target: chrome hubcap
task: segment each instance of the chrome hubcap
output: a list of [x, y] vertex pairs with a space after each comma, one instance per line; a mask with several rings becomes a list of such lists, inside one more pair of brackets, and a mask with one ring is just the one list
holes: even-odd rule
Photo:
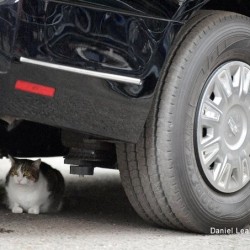
[[223, 65], [214, 72], [210, 78], [200, 99], [197, 120], [197, 142], [199, 159], [204, 173], [208, 180], [215, 189], [225, 193], [230, 193], [235, 192], [243, 188], [250, 181], [250, 89], [250, 65], [239, 61], [233, 61]]

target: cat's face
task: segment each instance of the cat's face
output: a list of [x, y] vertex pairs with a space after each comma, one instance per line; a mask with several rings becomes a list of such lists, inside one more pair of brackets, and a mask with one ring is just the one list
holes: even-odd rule
[[41, 160], [40, 159], [36, 161], [25, 160], [15, 159], [11, 157], [10, 159], [12, 165], [10, 171], [10, 177], [13, 178], [14, 182], [19, 185], [32, 185], [39, 180], [39, 169], [41, 162]]

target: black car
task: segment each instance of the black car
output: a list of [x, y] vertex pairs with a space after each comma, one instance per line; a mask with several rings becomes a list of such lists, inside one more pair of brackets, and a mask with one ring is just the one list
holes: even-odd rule
[[65, 163], [71, 164], [71, 173], [80, 175], [93, 174], [94, 167], [119, 168], [123, 185], [130, 202], [139, 215], [148, 221], [163, 227], [203, 233], [211, 233], [211, 228], [224, 229], [233, 228], [235, 232], [249, 223], [250, 215], [250, 24], [250, 2], [246, 0], [98, 0], [0, 0], [0, 150], [1, 158], [10, 154], [17, 157], [65, 156]]

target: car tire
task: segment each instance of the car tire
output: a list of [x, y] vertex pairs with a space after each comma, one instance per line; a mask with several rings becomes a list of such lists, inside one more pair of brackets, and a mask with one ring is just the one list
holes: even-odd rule
[[[237, 189], [235, 183], [232, 189], [224, 189], [213, 183], [209, 176], [210, 172], [206, 173], [206, 166], [202, 163], [201, 146], [199, 136], [208, 136], [209, 132], [204, 130], [199, 124], [203, 118], [202, 108], [208, 97], [206, 96], [213, 77], [218, 77], [219, 71], [225, 66], [231, 67], [231, 62], [242, 65], [250, 65], [250, 52], [240, 44], [250, 37], [250, 18], [235, 13], [218, 11], [200, 11], [184, 25], [177, 35], [172, 52], [164, 73], [164, 79], [155, 96], [155, 100], [141, 136], [137, 144], [123, 143], [117, 144], [117, 156], [123, 187], [133, 207], [140, 216], [149, 222], [163, 227], [202, 233], [225, 232], [235, 233], [250, 222], [250, 186], [248, 181]], [[225, 104], [224, 112], [227, 117], [213, 130], [220, 133], [220, 139], [224, 149], [220, 157], [231, 154], [235, 157], [238, 152], [246, 149], [250, 126], [249, 121], [247, 114], [244, 123], [246, 127], [240, 148], [226, 148], [228, 138], [225, 139], [224, 131], [230, 130], [231, 135], [236, 121], [223, 122], [231, 115], [229, 109]], [[249, 171], [250, 164], [248, 159], [244, 157], [245, 171]], [[234, 175], [238, 177], [239, 173], [235, 169]], [[215, 100], [215, 95], [209, 98]], [[247, 100], [250, 95], [247, 91]], [[244, 81], [250, 81], [247, 77]], [[230, 106], [237, 106], [235, 103]], [[233, 144], [238, 144], [234, 140]], [[225, 181], [226, 185], [230, 185]]]

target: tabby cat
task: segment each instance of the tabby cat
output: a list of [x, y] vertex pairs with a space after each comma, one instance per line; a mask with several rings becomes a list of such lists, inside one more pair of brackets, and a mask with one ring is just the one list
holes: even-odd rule
[[62, 200], [65, 188], [64, 179], [60, 172], [40, 160], [33, 161], [24, 159], [16, 159], [10, 156], [9, 157], [11, 164], [11, 168], [8, 174], [7, 174], [5, 186], [7, 197], [7, 204], [9, 208], [14, 213], [20, 213], [27, 212], [31, 214], [35, 214], [51, 212], [56, 212], [60, 210], [62, 206]]

